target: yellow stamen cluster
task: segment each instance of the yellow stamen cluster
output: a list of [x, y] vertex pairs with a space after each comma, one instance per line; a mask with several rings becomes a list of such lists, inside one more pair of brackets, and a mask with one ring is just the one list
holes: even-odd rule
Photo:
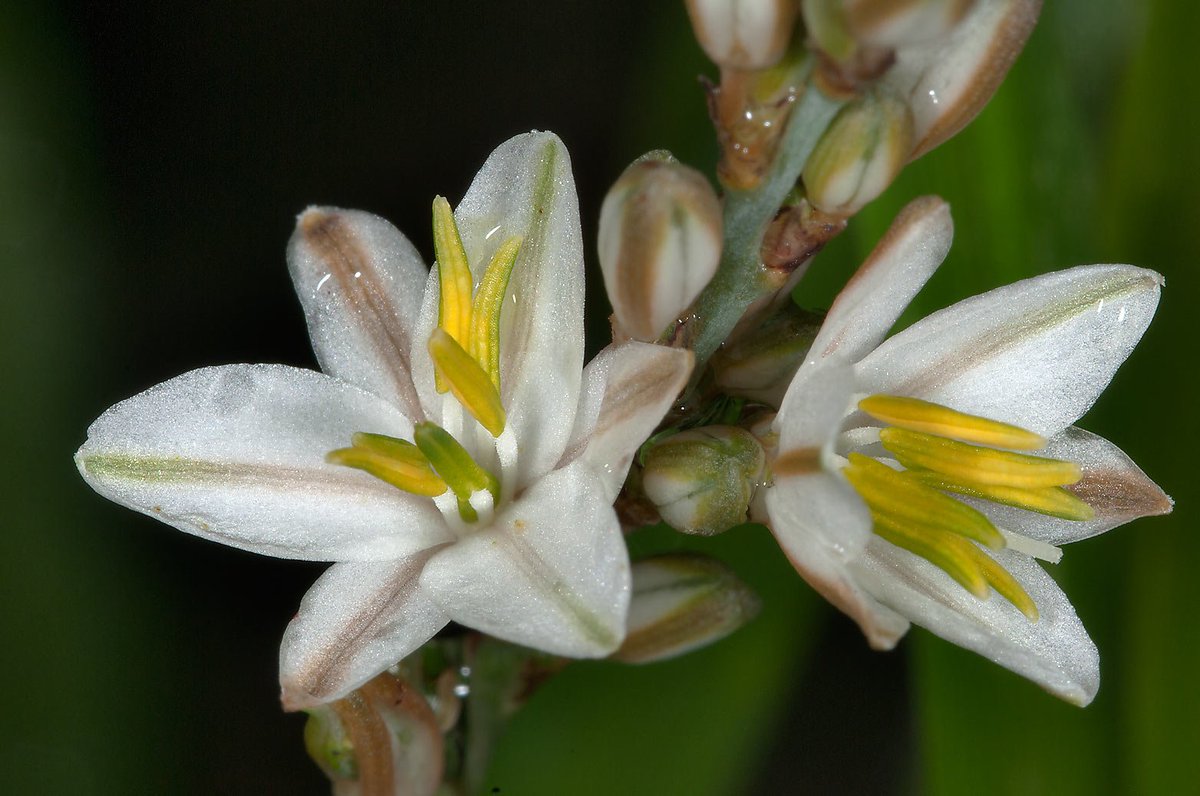
[[435, 498], [450, 489], [457, 498], [459, 514], [470, 523], [478, 517], [470, 502], [471, 496], [485, 489], [498, 501], [500, 492], [498, 479], [473, 460], [468, 452], [447, 432], [434, 423], [417, 423], [414, 429], [414, 443], [381, 434], [357, 433], [352, 436], [352, 447], [334, 450], [325, 456], [328, 462], [362, 470], [397, 488], [410, 493]]
[[440, 297], [438, 326], [429, 340], [429, 352], [434, 362], [438, 391], [451, 391], [464, 407], [495, 437], [501, 434], [505, 424], [505, 415], [500, 401], [499, 344], [501, 311], [509, 280], [519, 252], [520, 238], [510, 238], [495, 252], [475, 292], [469, 262], [452, 212], [446, 199], [438, 196], [433, 203], [433, 236], [438, 264]]
[[[438, 196], [433, 202], [433, 234], [437, 259], [440, 299], [438, 324], [428, 341], [438, 392], [450, 391], [464, 408], [494, 437], [501, 437], [507, 420], [501, 401], [499, 360], [500, 316], [508, 284], [520, 250], [520, 238], [509, 238], [495, 253], [475, 291], [471, 268], [448, 200]], [[432, 422], [422, 422], [414, 427], [414, 443], [378, 434], [359, 433], [352, 436], [352, 447], [334, 450], [325, 457], [328, 462], [362, 470], [404, 491], [433, 498], [452, 492], [457, 501], [458, 514], [467, 522], [477, 521], [478, 513], [472, 500], [490, 492], [492, 502], [500, 500], [500, 481], [473, 460], [469, 452], [451, 434]]]
[[1077, 463], [1013, 452], [1040, 450], [1047, 443], [1041, 436], [1015, 426], [963, 413], [918, 399], [875, 394], [860, 401], [860, 410], [889, 425], [879, 432], [880, 444], [905, 468], [902, 472], [860, 453], [850, 453], [844, 474], [870, 508], [876, 533], [888, 541], [921, 556], [942, 569], [973, 594], [984, 598], [990, 586], [1034, 621], [1038, 617], [1037, 607], [1019, 583], [972, 541], [996, 550], [1005, 547], [1004, 537], [985, 515], [945, 493], [969, 496], [1071, 520], [1091, 520], [1094, 511], [1066, 487], [1079, 481], [1082, 473]]

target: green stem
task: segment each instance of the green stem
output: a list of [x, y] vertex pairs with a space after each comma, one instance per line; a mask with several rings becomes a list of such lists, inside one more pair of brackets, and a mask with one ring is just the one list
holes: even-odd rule
[[790, 116], [774, 161], [762, 184], [750, 191], [730, 191], [726, 194], [724, 209], [724, 249], [717, 272], [694, 304], [688, 332], [691, 347], [696, 355], [696, 374], [701, 374], [704, 364], [723, 343], [751, 304], [771, 292], [776, 286], [764, 277], [760, 251], [764, 235], [787, 195], [794, 187], [811, 152], [842, 103], [826, 96], [810, 83], [803, 92]]

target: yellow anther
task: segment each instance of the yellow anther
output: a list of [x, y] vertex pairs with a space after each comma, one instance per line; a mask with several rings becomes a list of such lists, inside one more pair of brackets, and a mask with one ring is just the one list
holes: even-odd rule
[[443, 329], [437, 327], [429, 339], [428, 348], [437, 372], [458, 400], [478, 422], [495, 437], [499, 437], [505, 426], [506, 418], [498, 390], [482, 367], [460, 344]]
[[971, 507], [943, 494], [927, 484], [922, 476], [912, 472], [900, 472], [870, 457], [857, 453], [849, 453], [849, 464], [843, 471], [847, 479], [867, 504], [872, 516], [874, 532], [885, 540], [924, 558], [945, 572], [976, 597], [986, 598], [989, 586], [1011, 602], [1034, 622], [1038, 616], [1036, 605], [1016, 580], [972, 541], [976, 541], [996, 549], [1005, 547], [1004, 538], [986, 516]]
[[960, 412], [937, 404], [914, 398], [878, 394], [862, 399], [858, 405], [860, 409], [875, 418], [896, 427], [993, 447], [1020, 450], [1038, 450], [1046, 446], [1046, 440], [1039, 435], [1016, 426]]
[[976, 560], [980, 570], [989, 584], [995, 591], [1014, 605], [1031, 621], [1037, 622], [1039, 618], [1039, 611], [1034, 601], [1015, 578], [997, 562], [981, 550], [972, 546], [972, 553]]
[[362, 470], [404, 491], [423, 496], [434, 497], [446, 492], [447, 483], [433, 471], [427, 458], [412, 444], [399, 439], [376, 434], [357, 433], [352, 436], [352, 447], [334, 450], [326, 455], [326, 462]]
[[994, 486], [1006, 486], [1030, 489], [1069, 485], [1077, 482], [1082, 476], [1079, 465], [1073, 462], [1044, 458], [981, 447], [919, 432], [893, 427], [882, 429], [880, 436], [883, 447], [892, 452], [900, 463], [910, 469], [928, 469], [945, 475], [961, 483]]
[[421, 422], [414, 427], [414, 437], [417, 447], [453, 491], [457, 499], [460, 516], [469, 523], [477, 520], [477, 513], [470, 502], [475, 493], [485, 490], [491, 493], [493, 500], [499, 500], [500, 486], [498, 479], [474, 461], [467, 450], [445, 430], [431, 422]]
[[988, 582], [978, 565], [974, 554], [979, 552], [971, 542], [951, 534], [940, 533], [918, 524], [883, 515], [873, 513], [875, 532], [882, 538], [927, 560], [948, 574], [975, 596], [982, 599], [987, 595]]
[[897, 521], [926, 527], [934, 531], [956, 534], [979, 542], [993, 549], [1005, 548], [1004, 538], [985, 515], [975, 509], [924, 484], [910, 473], [897, 471], [869, 457], [852, 452], [849, 456], [850, 465], [843, 471], [846, 477], [875, 514], [892, 518]]
[[500, 390], [499, 356], [500, 316], [509, 280], [519, 252], [521, 240], [518, 236], [507, 240], [494, 255], [479, 285], [472, 305], [469, 344], [470, 353], [489, 376], [496, 390]]
[[[470, 331], [473, 280], [470, 267], [450, 205], [444, 197], [438, 196], [433, 203], [433, 236], [439, 276], [440, 300], [438, 325], [461, 345], [466, 346]], [[439, 385], [439, 391], [446, 391]]]
[[1067, 489], [1060, 487], [1050, 487], [1031, 489], [960, 482], [932, 471], [908, 471], [923, 483], [938, 490], [952, 492], [1072, 521], [1086, 521], [1094, 518], [1095, 513], [1092, 507]]

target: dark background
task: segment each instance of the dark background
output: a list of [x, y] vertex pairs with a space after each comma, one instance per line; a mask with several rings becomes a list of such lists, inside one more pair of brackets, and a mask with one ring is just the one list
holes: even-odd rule
[[[696, 76], [714, 72], [692, 40], [681, 3], [260, 2], [194, 4], [41, 2], [0, 7], [0, 451], [6, 453], [0, 475], [0, 779], [15, 793], [324, 793], [328, 788], [301, 748], [302, 719], [278, 710], [276, 658], [279, 635], [320, 565], [266, 559], [201, 542], [101, 500], [80, 482], [69, 459], [90, 421], [110, 404], [189, 368], [228, 361], [314, 365], [282, 256], [295, 214], [312, 202], [363, 208], [390, 218], [429, 254], [429, 201], [439, 192], [456, 201], [489, 151], [508, 136], [534, 128], [557, 131], [572, 153], [587, 242], [605, 190], [632, 157], [660, 146], [711, 173], [714, 149]], [[1082, 262], [1134, 262], [1167, 274], [1163, 307], [1145, 342], [1083, 425], [1115, 439], [1180, 502], [1171, 519], [1146, 521], [1070, 550], [1057, 571], [1102, 650], [1104, 686], [1085, 711], [1061, 704], [1015, 676], [917, 631], [893, 655], [870, 654], [854, 628], [811, 596], [761, 527], [689, 544], [728, 559], [767, 601], [762, 617], [727, 641], [682, 660], [641, 668], [581, 662], [547, 686], [516, 720], [498, 753], [491, 783], [506, 793], [1079, 793], [1176, 790], [1199, 782], [1200, 708], [1195, 529], [1197, 223], [1200, 219], [1195, 32], [1200, 22], [1190, 4], [1062, 1], [1052, 4], [1006, 85], [976, 125], [911, 168], [820, 260], [805, 299], [824, 304], [904, 201], [935, 190], [951, 200], [959, 231], [952, 256], [921, 299], [921, 312], [1007, 281]], [[589, 305], [591, 350], [601, 347], [607, 310], [596, 278]], [[634, 539], [638, 551], [685, 544], [665, 533]]]

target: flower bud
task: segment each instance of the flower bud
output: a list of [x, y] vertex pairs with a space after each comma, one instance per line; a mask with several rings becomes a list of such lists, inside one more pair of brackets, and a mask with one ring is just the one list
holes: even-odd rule
[[885, 69], [890, 62], [890, 51], [900, 47], [930, 43], [949, 34], [968, 12], [976, 0], [802, 0], [801, 6], [805, 27], [813, 44], [832, 61], [847, 66], [857, 59], [859, 69], [873, 63]]
[[760, 609], [760, 600], [725, 564], [702, 554], [667, 554], [632, 563], [632, 594], [625, 642], [612, 657], [628, 663], [644, 663], [675, 657], [722, 639], [754, 618]]
[[739, 428], [727, 426], [709, 426], [675, 434], [655, 444], [647, 453], [642, 476], [642, 488], [647, 498], [655, 505], [664, 521], [679, 531], [702, 535], [714, 535], [746, 521], [748, 507], [763, 473], [765, 456], [760, 445], [751, 434]]
[[976, 0], [841, 0], [848, 32], [861, 44], [892, 49], [932, 42], [949, 34], [971, 9]]
[[330, 779], [336, 792], [381, 793], [432, 793], [442, 780], [443, 736], [431, 708], [419, 691], [389, 672], [384, 672], [340, 700], [308, 708], [309, 717], [304, 734], [306, 748], [310, 756]]
[[882, 79], [903, 97], [910, 106], [914, 121], [914, 144], [910, 159], [915, 159], [954, 135], [969, 123], [990, 100], [1023, 47], [1037, 20], [1042, 0], [989, 0], [976, 3], [957, 26], [946, 36], [927, 43], [901, 47], [896, 52], [896, 62]]
[[716, 384], [725, 393], [778, 407], [796, 371], [804, 359], [821, 325], [822, 317], [791, 305], [738, 337], [718, 351], [711, 361]]
[[721, 67], [743, 70], [757, 70], [771, 67], [781, 59], [793, 34], [797, 10], [794, 0], [687, 0], [687, 7], [697, 39], [708, 56]]
[[633, 339], [655, 341], [691, 303], [715, 273], [722, 249], [721, 207], [713, 189], [701, 173], [678, 162], [665, 153], [653, 153], [631, 164], [609, 191], [600, 211], [598, 251], [605, 284], [620, 330]]
[[803, 179], [808, 199], [818, 210], [843, 216], [850, 216], [884, 191], [908, 161], [913, 139], [913, 120], [907, 104], [889, 91], [881, 90], [871, 92], [845, 106], [834, 119], [817, 144], [804, 167]]
[[304, 730], [304, 742], [306, 750], [310, 757], [321, 769], [332, 782], [358, 779], [358, 766], [353, 746], [345, 727], [333, 708], [328, 705], [318, 705], [308, 710], [309, 715]]

